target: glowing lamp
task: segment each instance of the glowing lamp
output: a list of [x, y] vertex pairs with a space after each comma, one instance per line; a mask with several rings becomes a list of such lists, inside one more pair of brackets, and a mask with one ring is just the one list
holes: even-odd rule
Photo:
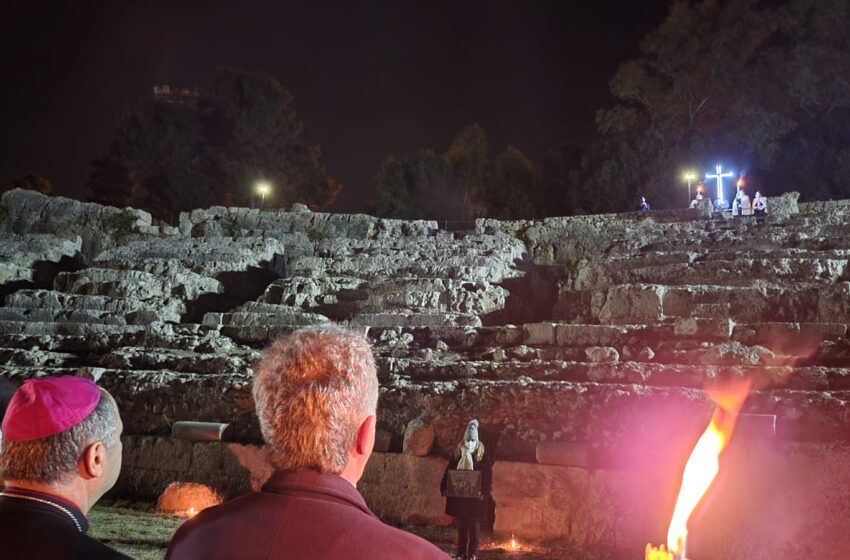
[[261, 196], [261, 209], [265, 208], [264, 207], [264, 202], [266, 195], [270, 192], [271, 188], [270, 184], [266, 182], [261, 182], [256, 185], [256, 190]]
[[688, 203], [691, 199], [691, 184], [698, 179], [697, 173], [691, 170], [686, 170], [683, 175], [683, 180], [687, 183], [688, 191]]

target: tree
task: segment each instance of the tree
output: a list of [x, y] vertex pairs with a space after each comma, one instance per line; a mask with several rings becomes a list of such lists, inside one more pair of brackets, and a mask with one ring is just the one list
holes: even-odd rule
[[412, 189], [408, 175], [407, 163], [390, 156], [382, 164], [374, 180], [376, 189], [374, 199], [369, 210], [376, 215], [389, 218], [406, 219], [412, 219], [421, 217], [421, 210], [415, 207]]
[[33, 174], [28, 174], [17, 178], [12, 181], [12, 188], [17, 188], [35, 191], [48, 196], [53, 195], [53, 190], [52, 185], [49, 180], [39, 175]]
[[[292, 95], [270, 76], [249, 74], [230, 70], [218, 71], [211, 85], [200, 93], [199, 108], [211, 158], [217, 171], [214, 176], [218, 183], [216, 190], [223, 193], [231, 185], [252, 185], [259, 179], [267, 180], [275, 186], [266, 204], [286, 206], [298, 201], [314, 208], [324, 208], [333, 201], [341, 186], [330, 178], [320, 163], [321, 151], [318, 146], [307, 144], [303, 138], [303, 125], [296, 115]], [[247, 202], [249, 197], [247, 189], [242, 199]]]
[[126, 161], [107, 157], [94, 162], [92, 171], [87, 184], [92, 193], [90, 201], [111, 206], [122, 207], [130, 205], [139, 185], [132, 168]]
[[[631, 207], [640, 194], [646, 194], [657, 207], [683, 206], [685, 196], [669, 195], [678, 192], [681, 169], [692, 166], [705, 168], [722, 158], [755, 176], [774, 191], [799, 190], [807, 183], [799, 173], [814, 172], [825, 192], [833, 193], [847, 171], [844, 165], [850, 91], [848, 84], [848, 0], [794, 0], [777, 9], [749, 0], [711, 1], [674, 3], [665, 21], [641, 41], [641, 58], [623, 63], [612, 80], [610, 89], [619, 103], [597, 114], [598, 139], [582, 166], [593, 170], [585, 186], [602, 197], [619, 201], [620, 209]], [[807, 170], [789, 174], [788, 165]]]
[[466, 191], [455, 171], [448, 161], [431, 150], [421, 150], [415, 156], [398, 160], [391, 156], [383, 164], [376, 177], [376, 195], [371, 210], [378, 215], [386, 217], [412, 219], [467, 220], [471, 218], [472, 207], [466, 196]]
[[532, 218], [538, 216], [538, 211], [533, 202], [534, 191], [537, 187], [537, 180], [535, 166], [528, 158], [517, 149], [511, 146], [507, 148], [496, 157], [493, 166], [492, 179], [482, 194], [482, 200], [487, 208], [487, 216], [503, 219]]
[[198, 90], [156, 89], [154, 95], [123, 114], [106, 159], [124, 160], [139, 182], [138, 203], [158, 217], [171, 218], [180, 211], [227, 202], [247, 205], [251, 203], [255, 184], [261, 180], [271, 183], [274, 188], [266, 199], [266, 207], [283, 207], [299, 201], [315, 208], [322, 208], [331, 203], [341, 187], [329, 177], [322, 164], [320, 148], [304, 141], [302, 122], [297, 119], [291, 94], [270, 76], [220, 68], [211, 82]]
[[477, 198], [489, 180], [490, 163], [489, 158], [489, 141], [485, 131], [476, 123], [461, 131], [446, 151], [444, 157], [454, 170], [460, 184], [464, 190], [465, 200], [469, 202]]

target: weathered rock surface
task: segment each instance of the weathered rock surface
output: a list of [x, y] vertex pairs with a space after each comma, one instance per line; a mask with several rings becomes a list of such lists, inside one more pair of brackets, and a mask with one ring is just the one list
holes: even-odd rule
[[[477, 220], [474, 231], [446, 232], [436, 222], [387, 220], [357, 215], [214, 208], [183, 214], [178, 230], [154, 227], [145, 214], [12, 190], [0, 202], [0, 376], [16, 382], [36, 375], [79, 374], [95, 379], [114, 394], [122, 409], [129, 446], [123, 493], [159, 493], [172, 479], [209, 483], [229, 496], [255, 486], [270, 468], [255, 444], [261, 441], [250, 392], [251, 370], [264, 344], [301, 326], [336, 321], [364, 331], [374, 345], [382, 391], [378, 417], [382, 450], [416, 452], [378, 454], [365, 479], [370, 501], [388, 520], [443, 523], [441, 502], [420, 488], [442, 472], [440, 455], [450, 454], [471, 416], [480, 419], [483, 440], [502, 463], [500, 481], [519, 475], [533, 481], [526, 497], [550, 504], [539, 513], [517, 492], [504, 494], [503, 512], [517, 511], [518, 531], [585, 542], [606, 538], [624, 542], [657, 528], [634, 525], [635, 507], [619, 497], [625, 483], [609, 469], [644, 468], [655, 458], [680, 453], [663, 442], [688, 440], [703, 429], [713, 406], [701, 391], [709, 380], [750, 374], [760, 380], [744, 411], [775, 416], [776, 437], [783, 442], [806, 442], [812, 468], [841, 484], [843, 475], [829, 471], [830, 449], [841, 449], [850, 434], [850, 202], [797, 204], [795, 193], [770, 200], [771, 217], [728, 219], [696, 209], [509, 222]], [[176, 420], [229, 422], [231, 442], [205, 446], [162, 439]], [[539, 445], [581, 445], [596, 472], [533, 465]]]
[[[845, 511], [849, 485], [847, 463], [850, 457], [847, 446], [782, 445], [751, 443], [733, 447], [723, 466], [728, 470], [711, 490], [697, 521], [691, 525], [688, 544], [689, 555], [702, 558], [751, 558], [766, 560], [796, 558], [804, 548], [809, 553], [831, 558], [842, 558], [850, 555], [850, 547], [843, 536], [850, 527]], [[683, 458], [668, 464], [656, 462], [656, 467], [613, 471], [504, 462], [497, 462], [494, 469], [493, 493], [497, 505], [495, 531], [504, 538], [513, 534], [524, 540], [557, 538], [576, 543], [615, 545], [619, 547], [639, 549], [648, 542], [663, 543], [682, 467]]]
[[431, 422], [421, 418], [417, 418], [408, 423], [404, 433], [403, 449], [403, 453], [411, 455], [423, 457], [428, 455], [431, 451], [434, 441], [434, 428]]

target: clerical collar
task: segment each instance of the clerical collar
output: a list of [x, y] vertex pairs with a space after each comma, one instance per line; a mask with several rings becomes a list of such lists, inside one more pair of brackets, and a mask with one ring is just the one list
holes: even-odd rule
[[0, 498], [8, 498], [45, 506], [62, 513], [75, 527], [81, 533], [86, 533], [89, 527], [86, 516], [74, 505], [67, 501], [52, 495], [20, 488], [7, 486], [0, 491]]

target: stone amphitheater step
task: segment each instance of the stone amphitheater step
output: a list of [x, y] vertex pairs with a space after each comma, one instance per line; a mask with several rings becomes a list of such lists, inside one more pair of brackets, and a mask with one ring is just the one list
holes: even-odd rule
[[753, 249], [774, 249], [791, 248], [817, 251], [849, 248], [846, 240], [850, 235], [850, 224], [818, 225], [811, 227], [798, 227], [802, 224], [779, 225], [769, 224], [755, 224], [723, 230], [711, 231], [690, 230], [652, 240], [644, 245], [644, 250], [663, 251], [675, 251], [685, 248], [696, 251], [710, 251], [732, 247], [743, 252]]
[[76, 236], [72, 239], [46, 234], [32, 234], [20, 235], [8, 233], [4, 233], [0, 242], [0, 286], [12, 282], [41, 282], [45, 275], [39, 268], [49, 265], [56, 267], [64, 260], [72, 259], [77, 256], [81, 249], [82, 243], [80, 238]]
[[[171, 372], [166, 370], [125, 370], [91, 367], [84, 370], [101, 386], [108, 390], [117, 400], [124, 422], [124, 432], [128, 434], [168, 434], [174, 421], [185, 420], [232, 422], [234, 436], [260, 441], [251, 394], [251, 375], [247, 373], [230, 373], [208, 374]], [[78, 369], [45, 367], [39, 368], [0, 366], [0, 376], [18, 382], [29, 378], [47, 375], [74, 375], [79, 373]]]
[[293, 260], [290, 271], [295, 276], [320, 276], [326, 274], [333, 276], [347, 276], [353, 278], [377, 279], [395, 276], [418, 277], [440, 277], [467, 280], [480, 280], [496, 283], [501, 282], [504, 278], [518, 275], [512, 268], [495, 266], [497, 263], [488, 261], [486, 257], [475, 259], [456, 257], [446, 260], [424, 258], [407, 262], [402, 262], [389, 258], [340, 259], [323, 257], [304, 257]]
[[348, 243], [330, 246], [324, 251], [317, 250], [317, 256], [295, 258], [290, 263], [290, 275], [310, 277], [321, 276], [363, 278], [453, 278], [494, 282], [519, 275], [514, 266], [514, 261], [521, 258], [526, 250], [524, 244], [518, 239], [489, 236], [468, 236], [463, 238], [440, 242], [388, 245], [361, 242], [361, 246], [353, 247]]
[[80, 295], [93, 295], [126, 298], [141, 300], [165, 300], [171, 298], [186, 300], [194, 300], [203, 294], [224, 292], [223, 286], [218, 280], [186, 270], [168, 275], [156, 274], [134, 270], [95, 268], [89, 268], [78, 271], [60, 273], [55, 280], [54, 289], [61, 292]]
[[[634, 384], [610, 384], [523, 380], [499, 381], [469, 379], [451, 382], [410, 383], [383, 387], [381, 395], [379, 426], [400, 438], [407, 423], [421, 415], [433, 416], [438, 450], [449, 453], [456, 444], [456, 425], [463, 425], [463, 418], [472, 414], [485, 426], [493, 426], [500, 431], [499, 456], [533, 460], [536, 443], [543, 441], [584, 441], [603, 447], [629, 446], [639, 442], [645, 452], [652, 434], [689, 425], [686, 431], [697, 433], [704, 428], [713, 407], [701, 389], [674, 387], [651, 387]], [[850, 435], [850, 418], [846, 413], [850, 400], [850, 391], [798, 391], [779, 389], [751, 394], [744, 412], [777, 415], [777, 431], [780, 438], [819, 440], [847, 440]]]
[[850, 391], [850, 367], [795, 367], [788, 365], [722, 365], [643, 363], [630, 361], [614, 363], [592, 363], [584, 361], [548, 360], [534, 359], [524, 362], [514, 360], [503, 362], [464, 360], [448, 363], [436, 363], [432, 360], [401, 358], [380, 358], [382, 376], [389, 379], [393, 376], [405, 377], [418, 384], [470, 380], [517, 381], [561, 381], [579, 383], [620, 384], [639, 384], [643, 386], [701, 388], [714, 379], [732, 378], [746, 375], [758, 380], [764, 386], [807, 391]]
[[380, 313], [357, 313], [348, 320], [349, 324], [372, 327], [452, 327], [461, 326], [476, 327], [481, 326], [481, 320], [478, 316], [458, 313], [420, 313], [401, 310], [397, 313], [388, 312]]
[[409, 237], [426, 238], [433, 235], [438, 226], [437, 221], [384, 219], [361, 214], [339, 214], [315, 213], [308, 210], [302, 211], [284, 212], [276, 210], [262, 211], [258, 209], [214, 207], [207, 209], [198, 209], [180, 214], [180, 231], [185, 235], [201, 233], [205, 235], [231, 235], [234, 229], [246, 232], [259, 231], [267, 235], [288, 235], [304, 233], [309, 237], [317, 240], [341, 237], [363, 239], [373, 239]]
[[225, 326], [248, 327], [267, 326], [300, 326], [324, 323], [329, 321], [328, 317], [320, 314], [307, 312], [298, 307], [255, 302], [249, 302], [230, 312], [222, 313], [214, 312], [205, 314], [202, 323], [208, 326], [220, 325]]
[[357, 313], [378, 313], [385, 310], [405, 310], [422, 313], [464, 313], [474, 315], [484, 315], [504, 308], [508, 293], [505, 289], [487, 282], [424, 278], [388, 278], [370, 281], [350, 278], [313, 278], [296, 277], [279, 280], [269, 286], [260, 302], [279, 303], [299, 307], [325, 315], [335, 320], [345, 320]]
[[49, 368], [73, 368], [83, 364], [80, 357], [75, 354], [40, 350], [20, 349], [0, 347], [0, 364], [6, 367]]
[[678, 318], [670, 322], [646, 325], [634, 324], [613, 325], [558, 323], [553, 322], [481, 327], [442, 327], [370, 328], [369, 336], [377, 343], [386, 338], [394, 339], [403, 334], [408, 334], [418, 347], [433, 348], [441, 342], [449, 349], [463, 353], [472, 350], [485, 350], [495, 348], [508, 348], [523, 345], [542, 347], [574, 347], [617, 346], [641, 344], [654, 345], [660, 342], [673, 341], [717, 342], [733, 340], [749, 346], [758, 345], [767, 346], [780, 345], [791, 351], [807, 351], [822, 341], [833, 341], [845, 338], [850, 330], [846, 323], [736, 323], [729, 319]]
[[[186, 303], [174, 298], [141, 300], [131, 298], [113, 297], [97, 295], [86, 295], [68, 294], [53, 290], [20, 290], [7, 296], [5, 301], [6, 307], [0, 309], [29, 309], [42, 312], [65, 313], [69, 314], [66, 320], [73, 321], [73, 315], [78, 312], [84, 317], [114, 317], [132, 324], [146, 324], [157, 320], [179, 322], [181, 315], [186, 312]], [[93, 322], [83, 318], [82, 322]]]
[[[587, 441], [602, 446], [616, 447], [624, 442], [643, 440], [661, 427], [690, 423], [694, 429], [704, 424], [712, 408], [701, 389], [650, 386], [627, 383], [606, 383], [536, 380], [523, 376], [512, 380], [470, 379], [422, 383], [401, 380], [382, 386], [379, 426], [400, 439], [408, 422], [425, 413], [434, 418], [439, 450], [450, 451], [456, 443], [454, 430], [468, 414], [474, 414], [482, 423], [500, 430], [500, 456], [510, 458], [532, 457], [539, 441]], [[167, 434], [173, 422], [179, 420], [224, 421], [231, 423], [233, 436], [241, 440], [260, 441], [250, 393], [251, 376], [247, 374], [201, 374], [135, 370], [107, 370], [92, 368], [90, 373], [116, 397], [124, 417], [126, 434]], [[812, 391], [776, 389], [752, 394], [746, 406], [746, 412], [778, 415], [777, 427], [780, 437], [814, 440], [846, 440], [850, 434], [850, 420], [846, 413], [850, 400], [850, 390]], [[32, 368], [2, 368], [0, 376], [17, 380], [34, 375]], [[41, 374], [70, 373], [66, 370], [43, 368]]]
[[200, 353], [182, 350], [159, 348], [125, 346], [116, 349], [105, 355], [98, 361], [97, 365], [104, 368], [123, 370], [163, 370], [183, 373], [214, 374], [232, 372], [251, 373], [251, 366], [259, 359], [259, 352], [248, 349], [224, 353]]
[[143, 324], [147, 321], [154, 318], [143, 315], [139, 317], [140, 321], [128, 321], [126, 316], [103, 310], [73, 309], [68, 310], [52, 308], [43, 309], [28, 307], [0, 307], [0, 321], [13, 322], [48, 323], [54, 322], [61, 323], [101, 323], [111, 325]]
[[154, 274], [178, 274], [187, 269], [201, 275], [213, 278], [225, 272], [245, 271], [254, 268], [272, 268], [282, 275], [283, 259], [285, 244], [279, 240], [257, 237], [232, 239], [227, 237], [218, 238], [194, 238], [166, 239], [156, 238], [143, 241], [135, 241], [101, 253], [95, 259], [95, 265], [102, 268], [128, 269], [144, 271]]
[[246, 326], [229, 326], [225, 325], [220, 327], [221, 334], [236, 343], [250, 346], [256, 348], [263, 347], [277, 338], [289, 335], [300, 327], [300, 325], [276, 325], [270, 326], [266, 325]]
[[786, 285], [800, 282], [829, 284], [850, 278], [847, 258], [838, 259], [828, 258], [751, 258], [739, 256], [731, 260], [720, 260], [716, 258], [709, 260], [686, 261], [660, 265], [637, 265], [624, 258], [616, 259], [584, 272], [577, 282], [579, 289], [601, 284], [647, 284], [682, 285], [713, 285], [747, 287], [761, 281], [776, 285]]
[[[637, 321], [651, 323], [678, 317], [699, 317], [720, 318], [727, 317], [740, 322], [831, 322], [842, 321], [842, 311], [850, 306], [850, 282], [842, 282], [825, 288], [814, 284], [801, 282], [793, 286], [762, 285], [754, 287], [702, 286], [669, 286], [654, 284], [638, 284], [616, 285], [594, 295], [591, 312], [600, 322], [612, 324]], [[568, 297], [563, 292], [560, 297]]]
[[47, 322], [8, 320], [0, 320], [0, 335], [7, 335], [11, 334], [20, 335], [50, 336], [57, 335], [101, 335], [116, 334], [139, 331], [145, 328], [141, 325], [112, 324], [102, 323], [56, 322], [51, 321]]
[[45, 351], [86, 355], [99, 355], [114, 349], [125, 347], [141, 347], [155, 349], [164, 349], [203, 353], [230, 353], [239, 348], [227, 336], [221, 336], [218, 330], [198, 325], [151, 324], [145, 327], [121, 327], [121, 332], [105, 333], [101, 331], [92, 333], [70, 334], [0, 334], [0, 348], [19, 349], [37, 349]]

